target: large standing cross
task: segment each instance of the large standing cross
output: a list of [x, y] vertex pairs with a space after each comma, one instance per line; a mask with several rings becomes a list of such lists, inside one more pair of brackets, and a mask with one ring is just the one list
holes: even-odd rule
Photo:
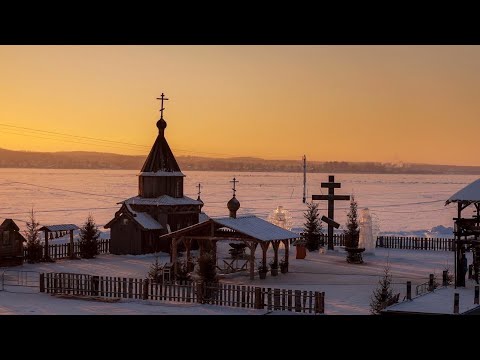
[[341, 183], [334, 183], [334, 176], [330, 174], [329, 178], [329, 182], [322, 182], [321, 185], [322, 188], [328, 188], [328, 195], [312, 195], [312, 200], [328, 200], [328, 217], [332, 222], [327, 222], [328, 226], [328, 250], [334, 250], [333, 241], [333, 235], [334, 223], [333, 225], [334, 215], [334, 200], [351, 200], [349, 195], [334, 195], [334, 188], [341, 188]]
[[229, 182], [233, 183], [233, 189], [232, 187], [233, 193], [233, 197], [235, 197], [236, 188], [234, 187], [236, 187], [236, 183], [239, 182], [239, 181], [235, 179], [235, 177], [232, 179], [234, 180]]
[[163, 111], [165, 110], [164, 105], [164, 100], [169, 100], [169, 99], [165, 97], [164, 93], [162, 92], [161, 96], [160, 98], [156, 98], [157, 100], [161, 100], [161, 110], [160, 108], [161, 115], [161, 119], [163, 119]]

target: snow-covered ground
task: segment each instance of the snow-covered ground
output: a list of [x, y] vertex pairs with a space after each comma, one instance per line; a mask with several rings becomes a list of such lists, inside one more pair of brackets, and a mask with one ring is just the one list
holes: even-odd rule
[[[325, 291], [326, 314], [369, 314], [370, 297], [384, 271], [384, 266], [389, 263], [396, 292], [400, 292], [400, 299], [404, 298], [406, 290], [406, 281], [412, 281], [414, 293], [415, 286], [427, 282], [430, 273], [435, 273], [440, 280], [442, 272], [447, 266], [453, 272], [453, 252], [447, 252], [383, 249], [377, 249], [375, 255], [364, 255], [365, 264], [348, 264], [345, 260], [345, 253], [340, 249], [322, 254], [318, 252], [312, 253], [308, 252], [306, 260], [295, 260], [295, 250], [292, 246], [289, 273], [272, 277], [268, 274], [265, 280], [256, 279], [251, 281], [245, 272], [221, 276], [223, 282], [277, 288], [320, 291]], [[114, 303], [103, 303], [75, 300], [57, 299], [45, 294], [13, 294], [0, 291], [0, 313], [14, 313], [18, 314], [37, 313], [70, 314], [98, 313], [127, 314], [131, 313], [154, 314], [214, 314], [221, 313], [230, 314], [251, 313], [252, 310], [236, 309], [231, 308], [193, 305], [176, 305], [142, 301]], [[154, 261], [156, 255], [131, 256], [100, 255], [95, 259], [83, 260], [60, 260], [55, 263], [26, 264], [10, 269], [44, 272], [68, 272], [98, 275], [141, 278], [146, 277], [150, 266]], [[228, 253], [228, 244], [224, 243], [218, 245], [220, 259]], [[160, 253], [160, 263], [169, 262], [169, 254]], [[259, 251], [255, 257], [260, 258]], [[469, 253], [467, 258], [471, 261]]]

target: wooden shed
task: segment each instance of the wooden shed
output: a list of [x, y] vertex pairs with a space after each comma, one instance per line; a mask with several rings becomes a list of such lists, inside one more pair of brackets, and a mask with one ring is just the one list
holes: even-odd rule
[[23, 264], [23, 242], [26, 241], [25, 239], [19, 231], [19, 228], [12, 219], [5, 219], [0, 226], [0, 267], [11, 266], [17, 266]]

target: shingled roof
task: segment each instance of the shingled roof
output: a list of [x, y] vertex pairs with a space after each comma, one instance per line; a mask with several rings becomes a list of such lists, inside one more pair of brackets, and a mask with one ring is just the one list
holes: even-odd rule
[[155, 176], [157, 172], [158, 174], [164, 177], [166, 172], [168, 173], [173, 172], [180, 173], [179, 176], [184, 176], [181, 171], [177, 162], [165, 138], [164, 133], [166, 126], [166, 122], [161, 118], [157, 123], [159, 133], [149, 154], [141, 170], [141, 175], [148, 176]]

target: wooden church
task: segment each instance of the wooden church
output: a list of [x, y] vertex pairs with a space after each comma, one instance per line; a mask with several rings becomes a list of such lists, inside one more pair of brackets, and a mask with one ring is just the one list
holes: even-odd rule
[[163, 102], [167, 99], [162, 92], [161, 97], [156, 99], [161, 100], [160, 118], [156, 125], [159, 132], [154, 144], [139, 174], [138, 195], [127, 199], [119, 203], [121, 207], [115, 214], [114, 218], [103, 227], [111, 229], [110, 238], [110, 253], [115, 254], [142, 254], [160, 251], [170, 251], [170, 239], [159, 239], [160, 236], [198, 223], [203, 203], [198, 196], [197, 200], [184, 196], [184, 175], [181, 171], [175, 158], [165, 138], [165, 131], [167, 124], [163, 117]]

